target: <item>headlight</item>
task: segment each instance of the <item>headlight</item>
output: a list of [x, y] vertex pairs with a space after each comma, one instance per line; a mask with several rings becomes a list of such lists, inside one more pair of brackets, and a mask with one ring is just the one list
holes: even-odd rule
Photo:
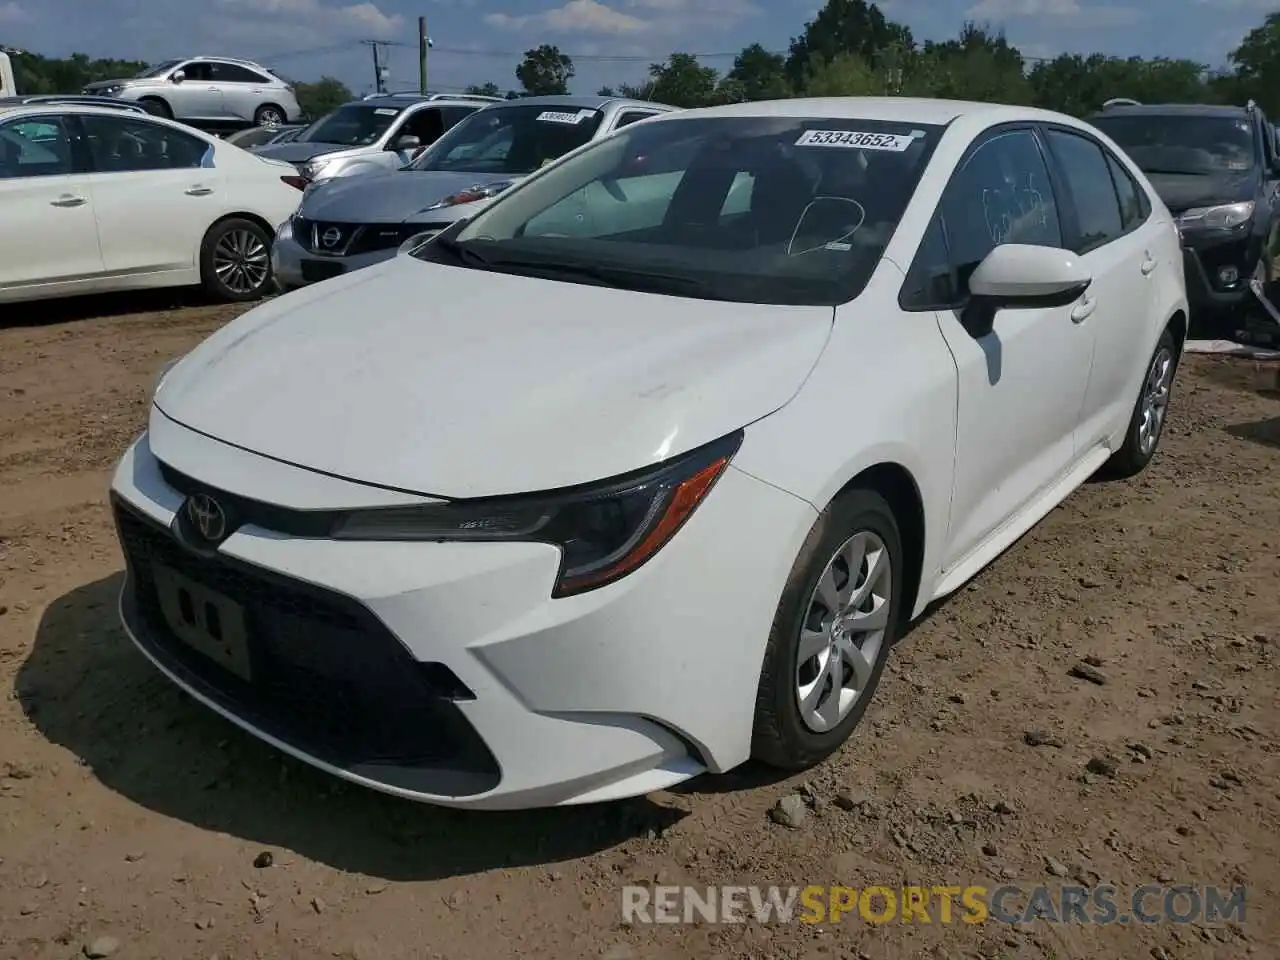
[[335, 526], [332, 536], [341, 540], [536, 542], [555, 544], [563, 553], [553, 597], [563, 597], [604, 586], [639, 568], [669, 541], [707, 495], [741, 444], [742, 430], [652, 469], [609, 481], [547, 494], [452, 502], [418, 507], [365, 510], [344, 515]]
[[293, 216], [279, 225], [276, 232], [276, 240], [291, 240], [293, 235]]
[[183, 359], [183, 356], [179, 356], [168, 361], [162, 366], [154, 378], [151, 393], [153, 399], [157, 394], [169, 372]]
[[509, 180], [495, 183], [473, 185], [425, 208], [425, 212], [452, 206], [470, 203], [493, 197], [513, 185], [514, 181]]
[[319, 159], [310, 161], [304, 165], [302, 172], [304, 177], [313, 180], [319, 178], [326, 168], [330, 166], [332, 161], [328, 160]]
[[1238, 203], [1190, 209], [1180, 214], [1177, 219], [1180, 224], [1185, 227], [1213, 229], [1225, 229], [1234, 228], [1248, 223], [1253, 214], [1255, 204], [1251, 201]]

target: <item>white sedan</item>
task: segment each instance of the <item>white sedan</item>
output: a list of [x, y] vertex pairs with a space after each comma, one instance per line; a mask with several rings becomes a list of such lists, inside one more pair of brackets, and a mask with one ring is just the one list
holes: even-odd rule
[[753, 103], [671, 114], [624, 130], [541, 170], [475, 216], [392, 261], [277, 299], [225, 327], [160, 375], [147, 433], [129, 449], [114, 478], [113, 502], [128, 568], [121, 615], [136, 644], [171, 679], [249, 732], [333, 774], [404, 797], [447, 805], [500, 808], [577, 803], [638, 795], [755, 758], [788, 770], [805, 769], [836, 751], [865, 714], [894, 642], [929, 603], [955, 591], [1097, 471], [1135, 475], [1155, 454], [1186, 329], [1187, 308], [1177, 231], [1145, 176], [1103, 134], [1069, 117], [1030, 109], [926, 100], [850, 98]]
[[201, 284], [212, 297], [225, 301], [252, 301], [273, 289], [269, 250], [277, 224], [291, 217], [301, 198], [296, 171], [288, 164], [256, 157], [235, 146], [175, 122], [105, 108], [36, 104], [0, 109], [0, 303], [129, 289]]

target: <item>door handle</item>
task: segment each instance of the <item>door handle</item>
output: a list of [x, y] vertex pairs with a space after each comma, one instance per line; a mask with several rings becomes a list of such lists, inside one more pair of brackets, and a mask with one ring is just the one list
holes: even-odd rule
[[69, 194], [65, 194], [54, 200], [50, 204], [57, 207], [69, 208], [82, 206], [87, 202], [86, 198]]
[[1070, 316], [1074, 323], [1080, 323], [1087, 319], [1095, 310], [1097, 301], [1097, 297], [1091, 297], [1083, 300], [1073, 309]]
[[214, 192], [213, 189], [202, 185], [195, 185], [185, 190], [185, 193], [190, 196], [206, 196]]
[[1157, 262], [1148, 251], [1145, 255], [1145, 259], [1141, 265], [1141, 271], [1144, 276], [1150, 275], [1157, 266]]

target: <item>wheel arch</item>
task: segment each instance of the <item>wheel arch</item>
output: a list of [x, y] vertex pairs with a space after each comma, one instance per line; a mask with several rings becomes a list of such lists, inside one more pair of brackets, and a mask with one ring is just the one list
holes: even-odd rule
[[1180, 306], [1172, 314], [1166, 324], [1166, 328], [1170, 331], [1174, 338], [1178, 357], [1180, 358], [1187, 338], [1189, 329], [1187, 311]]
[[919, 485], [910, 470], [901, 463], [891, 460], [884, 460], [861, 469], [844, 484], [836, 494], [837, 497], [852, 489], [869, 489], [879, 494], [888, 503], [898, 525], [904, 551], [904, 597], [900, 608], [901, 626], [905, 627], [910, 621], [918, 599], [922, 580], [927, 540], [927, 532], [924, 501]]

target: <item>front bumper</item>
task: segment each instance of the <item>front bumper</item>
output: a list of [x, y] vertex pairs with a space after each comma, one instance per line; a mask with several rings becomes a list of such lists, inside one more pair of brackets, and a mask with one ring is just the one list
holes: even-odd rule
[[393, 248], [345, 257], [319, 256], [312, 253], [290, 236], [278, 236], [272, 246], [272, 261], [274, 274], [281, 286], [286, 290], [294, 289], [371, 266], [395, 258], [398, 248]]
[[[245, 525], [211, 554], [192, 550], [173, 529], [184, 499], [182, 463], [234, 463], [219, 479], [241, 485], [228, 494], [280, 503], [284, 467], [276, 462], [253, 471], [254, 456], [170, 424], [158, 460], [147, 433], [130, 449], [116, 472], [111, 493], [129, 573], [121, 600], [121, 617], [135, 644], [172, 680], [215, 711], [285, 752], [343, 778], [402, 797], [451, 806], [508, 809], [610, 800], [659, 790], [706, 770], [723, 771], [747, 760], [761, 659], [776, 604], [797, 549], [815, 516], [812, 506], [731, 468], [677, 536], [655, 558], [622, 581], [581, 596], [551, 600], [559, 550], [543, 544], [359, 543], [292, 535]], [[173, 573], [242, 607], [253, 678], [249, 683], [180, 640], [162, 606], [156, 571]], [[364, 488], [351, 483], [352, 502], [363, 502]], [[339, 489], [346, 481], [325, 480], [325, 490]]]
[[[1192, 309], [1229, 310], [1239, 306], [1250, 296], [1249, 284], [1262, 254], [1261, 243], [1248, 237], [1240, 237], [1229, 232], [1219, 231], [1203, 233], [1183, 233], [1183, 254], [1185, 278], [1189, 303]], [[1217, 271], [1224, 267], [1234, 268], [1238, 274], [1238, 281], [1228, 286], [1217, 281]]]

